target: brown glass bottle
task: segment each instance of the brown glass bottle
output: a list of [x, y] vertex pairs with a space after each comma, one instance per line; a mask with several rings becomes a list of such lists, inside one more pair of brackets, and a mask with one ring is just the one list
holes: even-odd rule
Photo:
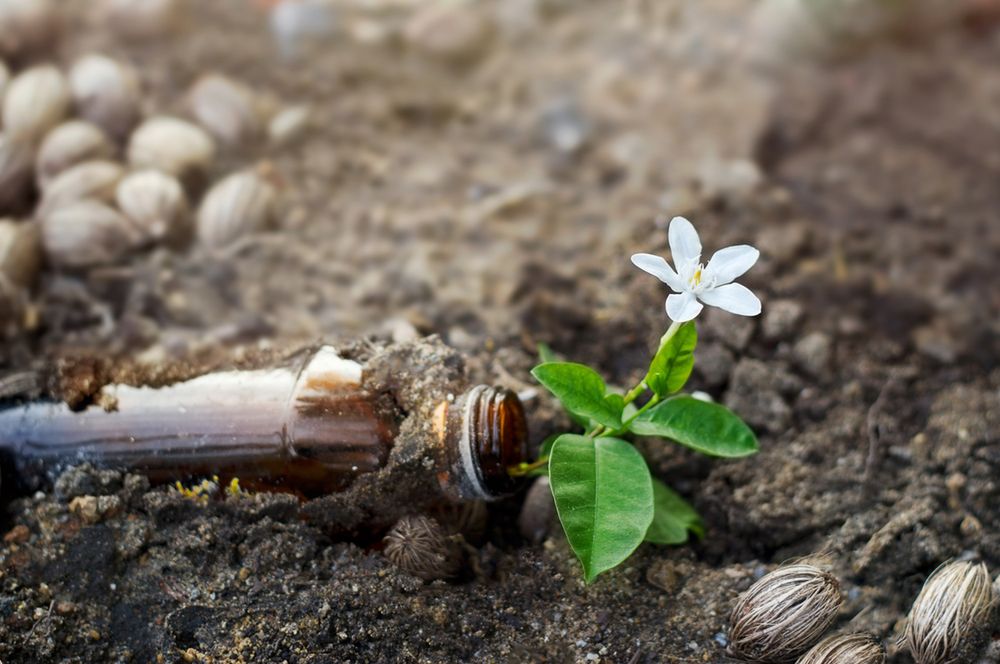
[[[57, 469], [82, 462], [142, 472], [155, 481], [196, 479], [202, 477], [238, 478], [244, 486], [281, 488], [312, 496], [342, 492], [368, 473], [384, 473], [405, 416], [389, 391], [364, 385], [362, 364], [341, 357], [333, 348], [325, 345], [293, 365], [246, 371], [214, 372], [162, 387], [105, 386], [92, 406], [77, 412], [58, 402], [36, 402], [0, 409], [0, 450], [5, 468], [23, 488], [33, 488]], [[526, 419], [518, 397], [507, 389], [478, 385], [453, 398], [445, 397], [422, 412], [430, 413], [426, 439], [420, 441], [421, 468], [435, 476], [441, 494], [452, 499], [495, 499], [517, 488], [507, 469], [527, 459]]]

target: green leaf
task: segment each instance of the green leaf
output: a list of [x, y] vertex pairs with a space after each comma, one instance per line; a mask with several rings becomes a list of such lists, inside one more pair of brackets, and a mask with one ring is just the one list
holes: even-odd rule
[[586, 582], [590, 582], [599, 574], [618, 565], [630, 555], [644, 539], [653, 518], [653, 491], [650, 474], [642, 455], [627, 441], [610, 437], [591, 438], [565, 433], [554, 442], [549, 459], [549, 477], [556, 508], [571, 547], [583, 566]]
[[742, 457], [758, 452], [758, 442], [752, 430], [733, 412], [721, 405], [696, 399], [686, 395], [671, 398], [640, 414], [631, 424], [629, 428], [634, 434], [667, 438], [707, 455], [723, 457]]
[[660, 544], [670, 545], [681, 544], [687, 541], [689, 531], [695, 533], [699, 538], [704, 536], [704, 528], [700, 516], [683, 498], [658, 479], [653, 478], [654, 513], [653, 520], [648, 529], [645, 536], [645, 541]]
[[615, 429], [620, 428], [623, 399], [618, 395], [608, 395], [612, 398], [606, 398], [606, 386], [601, 376], [585, 365], [566, 362], [551, 362], [536, 366], [532, 371], [532, 375], [560, 400], [565, 408], [572, 414], [591, 419], [599, 424]]
[[694, 352], [697, 342], [697, 333], [694, 320], [680, 326], [666, 342], [661, 344], [651, 363], [644, 382], [656, 394], [662, 398], [681, 390], [691, 374], [694, 364]]
[[538, 458], [540, 459], [549, 456], [553, 443], [563, 434], [553, 434], [544, 439], [540, 447]]

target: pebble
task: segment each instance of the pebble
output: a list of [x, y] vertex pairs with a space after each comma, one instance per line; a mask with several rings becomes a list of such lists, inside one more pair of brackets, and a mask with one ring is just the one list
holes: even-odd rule
[[792, 350], [793, 357], [798, 366], [813, 377], [821, 377], [830, 367], [833, 356], [833, 343], [831, 337], [825, 333], [816, 331], [808, 334], [795, 343]]
[[769, 341], [781, 341], [789, 338], [796, 332], [802, 321], [804, 312], [801, 305], [793, 300], [777, 300], [769, 303], [764, 313], [762, 324], [762, 332], [765, 339]]
[[470, 63], [482, 57], [489, 47], [493, 30], [493, 25], [476, 5], [469, 3], [427, 3], [414, 14], [404, 28], [404, 39], [411, 48], [426, 55], [454, 64], [465, 64]]
[[724, 385], [728, 380], [735, 364], [734, 355], [721, 344], [716, 342], [706, 342], [697, 348], [697, 361], [695, 365], [695, 370], [703, 379], [707, 387], [715, 388]]
[[717, 308], [707, 306], [703, 316], [705, 336], [721, 341], [733, 350], [738, 352], [746, 349], [753, 335], [756, 325], [756, 317], [736, 316]]
[[6, 544], [21, 544], [27, 541], [30, 537], [31, 533], [27, 526], [22, 524], [18, 524], [5, 534], [2, 541]]
[[547, 476], [540, 476], [533, 482], [526, 495], [517, 521], [520, 534], [528, 541], [533, 544], [539, 544], [547, 537], [556, 514], [554, 502], [552, 497], [549, 479]]
[[752, 428], [773, 433], [780, 433], [791, 424], [792, 411], [780, 392], [783, 378], [760, 360], [743, 359], [736, 366], [733, 372], [730, 386], [726, 393], [724, 401], [725, 405], [743, 417]]
[[759, 233], [755, 245], [762, 248], [762, 254], [765, 259], [769, 259], [779, 264], [788, 264], [801, 255], [807, 246], [809, 239], [809, 230], [806, 222], [794, 222], [787, 224], [770, 226]]

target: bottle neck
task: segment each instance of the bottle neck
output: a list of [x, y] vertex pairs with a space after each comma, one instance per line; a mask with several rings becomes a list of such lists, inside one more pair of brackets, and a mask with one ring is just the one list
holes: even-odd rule
[[492, 500], [510, 494], [520, 486], [521, 481], [508, 473], [509, 468], [527, 460], [527, 423], [523, 408], [516, 394], [507, 389], [480, 385], [472, 388], [453, 402], [441, 405], [446, 409], [442, 442], [448, 467], [440, 478], [446, 492], [460, 499], [475, 499]]

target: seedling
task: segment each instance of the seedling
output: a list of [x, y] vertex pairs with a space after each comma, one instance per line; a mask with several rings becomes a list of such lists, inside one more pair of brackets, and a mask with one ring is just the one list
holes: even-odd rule
[[582, 564], [586, 582], [626, 560], [643, 541], [659, 544], [679, 544], [687, 541], [690, 533], [703, 537], [703, 525], [697, 512], [675, 492], [651, 475], [643, 457], [626, 437], [633, 435], [668, 439], [706, 455], [731, 458], [751, 455], [759, 449], [755, 435], [740, 418], [722, 405], [680, 393], [692, 372], [697, 336], [694, 320], [705, 304], [750, 317], [761, 313], [760, 300], [746, 287], [732, 282], [755, 264], [760, 252], [746, 244], [722, 249], [705, 266], [700, 262], [701, 242], [689, 220], [675, 216], [669, 227], [669, 243], [677, 271], [661, 257], [645, 254], [632, 255], [633, 264], [659, 278], [676, 292], [666, 299], [666, 311], [672, 322], [662, 338], [642, 381], [623, 394], [609, 389], [600, 374], [584, 364], [557, 361], [546, 346], [541, 349], [542, 361], [531, 374], [559, 400], [584, 433], [562, 433], [544, 441], [538, 460], [512, 469], [516, 474], [548, 474], [558, 514], [570, 545]]

